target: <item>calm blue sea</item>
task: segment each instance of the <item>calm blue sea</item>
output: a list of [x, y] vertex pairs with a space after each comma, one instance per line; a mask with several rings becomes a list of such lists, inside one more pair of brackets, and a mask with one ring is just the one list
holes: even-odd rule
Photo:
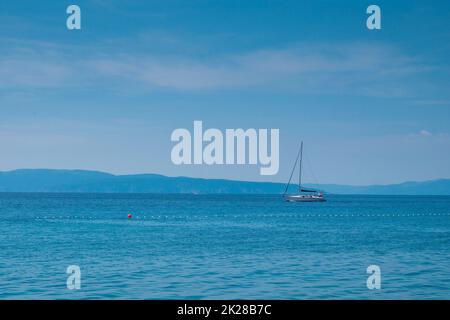
[[[98, 194], [4, 194], [0, 195], [0, 298], [5, 299], [271, 299], [450, 299], [450, 197], [368, 196], [330, 196], [327, 203], [296, 204], [282, 202], [279, 196]], [[81, 269], [81, 290], [68, 290], [66, 286], [66, 267], [77, 264]], [[368, 266], [374, 264], [381, 267], [381, 290], [369, 290], [366, 285]], [[127, 220], [127, 213], [133, 213], [133, 219]]]

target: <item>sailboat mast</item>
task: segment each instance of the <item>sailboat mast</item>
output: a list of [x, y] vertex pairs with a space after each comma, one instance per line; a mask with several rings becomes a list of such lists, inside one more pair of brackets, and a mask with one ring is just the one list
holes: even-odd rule
[[303, 148], [303, 141], [301, 142], [300, 153], [300, 157], [299, 174], [299, 192], [301, 192], [301, 187], [302, 171], [302, 164]]
[[293, 175], [294, 175], [297, 164], [300, 157], [301, 150], [299, 148], [299, 150], [296, 157], [293, 168], [291, 172], [289, 180], [285, 188], [285, 192], [284, 190], [283, 196], [286, 195], [289, 189], [290, 184], [292, 180]]

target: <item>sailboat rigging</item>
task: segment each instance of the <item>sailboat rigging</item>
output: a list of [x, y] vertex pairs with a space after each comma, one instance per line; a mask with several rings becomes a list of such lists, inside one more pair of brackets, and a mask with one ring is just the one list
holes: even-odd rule
[[[302, 187], [302, 173], [303, 151], [303, 142], [302, 140], [299, 151], [296, 158], [288, 183], [283, 194], [283, 200], [290, 202], [322, 202], [326, 201], [326, 200], [322, 192], [312, 189]], [[298, 194], [288, 194], [289, 187], [291, 183], [295, 170], [297, 166], [297, 163], [299, 163], [299, 173]]]

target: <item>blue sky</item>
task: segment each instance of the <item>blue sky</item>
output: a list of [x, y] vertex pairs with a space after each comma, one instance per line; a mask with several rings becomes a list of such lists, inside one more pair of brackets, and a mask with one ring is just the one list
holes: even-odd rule
[[[314, 174], [321, 183], [363, 184], [389, 183], [450, 177], [450, 3], [446, 1], [190, 1], [73, 1], [82, 9], [82, 31], [66, 30], [66, 7], [72, 3], [61, 1], [26, 1], [0, 2], [0, 170], [23, 168], [45, 168], [92, 169], [121, 174], [150, 172], [163, 174], [262, 181], [287, 181], [299, 140], [303, 139]], [[205, 128], [280, 128], [280, 172], [274, 176], [260, 176], [258, 166], [174, 166], [170, 160], [170, 133], [177, 128], [192, 128], [193, 120], [203, 120]], [[366, 27], [366, 7], [376, 3], [382, 8], [382, 31], [369, 31]], [[306, 181], [313, 177], [307, 168]]]

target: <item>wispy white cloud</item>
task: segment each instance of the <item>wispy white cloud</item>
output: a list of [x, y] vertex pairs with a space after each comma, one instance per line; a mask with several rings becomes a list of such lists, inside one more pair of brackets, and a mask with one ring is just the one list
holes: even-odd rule
[[417, 132], [407, 135], [407, 138], [415, 139], [419, 139], [421, 140], [426, 139], [426, 141], [439, 141], [445, 139], [448, 143], [450, 136], [449, 132], [434, 132], [426, 129], [422, 129]]
[[423, 129], [421, 130], [420, 130], [419, 134], [422, 136], [432, 136], [432, 133], [430, 131]]
[[211, 56], [186, 56], [181, 52], [169, 54], [141, 51], [135, 53], [114, 51], [109, 46], [99, 46], [96, 51], [65, 47], [47, 43], [35, 43], [16, 45], [13, 50], [6, 51], [0, 58], [0, 84], [4, 87], [47, 87], [105, 85], [117, 83], [121, 86], [138, 85], [144, 90], [153, 90], [157, 89], [189, 91], [216, 90], [235, 88], [270, 88], [274, 90], [289, 90], [310, 93], [335, 93], [374, 96], [403, 96], [414, 93], [414, 89], [409, 87], [403, 80], [413, 75], [433, 70], [418, 59], [406, 55], [392, 47], [380, 44], [355, 43], [337, 44], [300, 44], [278, 49], [263, 49], [244, 52]]
[[421, 99], [417, 100], [413, 100], [412, 103], [413, 104], [417, 105], [430, 106], [450, 106], [450, 100], [444, 100], [446, 99], [441, 100], [437, 99]]
[[66, 80], [70, 78], [73, 73], [72, 67], [64, 64], [52, 61], [47, 61], [31, 60], [19, 58], [11, 58], [7, 59], [0, 59], [0, 86], [5, 87], [34, 87], [38, 88], [45, 87], [58, 87], [63, 85]]
[[179, 56], [125, 55], [118, 57], [95, 58], [89, 61], [95, 71], [108, 76], [118, 77], [142, 83], [151, 88], [162, 88], [180, 90], [207, 90], [214, 89], [266, 87], [316, 93], [336, 93], [385, 96], [402, 96], [413, 92], [399, 80], [417, 73], [426, 72], [431, 68], [423, 65], [415, 59], [408, 57], [387, 46], [353, 43], [344, 45], [303, 44], [283, 49], [270, 49], [226, 55], [207, 59], [186, 58]]

